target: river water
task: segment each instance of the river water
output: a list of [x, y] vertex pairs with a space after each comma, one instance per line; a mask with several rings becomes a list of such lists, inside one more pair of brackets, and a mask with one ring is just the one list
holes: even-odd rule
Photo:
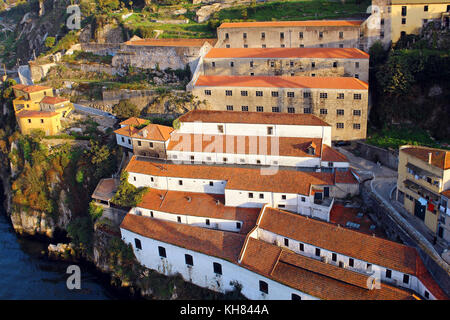
[[98, 273], [86, 265], [79, 265], [81, 270], [81, 290], [68, 290], [66, 284], [67, 279], [70, 275], [65, 273], [70, 263], [65, 262], [48, 260], [41, 252], [47, 248], [47, 243], [18, 236], [14, 231], [1, 205], [3, 201], [3, 195], [0, 182], [0, 299], [42, 299], [47, 300], [51, 299], [60, 300], [95, 300], [118, 299], [119, 296]]

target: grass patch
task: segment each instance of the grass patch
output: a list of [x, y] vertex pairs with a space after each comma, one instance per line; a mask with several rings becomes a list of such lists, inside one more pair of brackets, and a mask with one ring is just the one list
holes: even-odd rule
[[369, 129], [368, 139], [366, 139], [366, 143], [384, 148], [388, 148], [399, 149], [400, 146], [405, 145], [415, 145], [426, 146], [436, 148], [450, 149], [448, 146], [448, 141], [439, 142], [434, 140], [427, 131], [417, 127], [401, 125], [403, 126], [391, 126], [383, 128], [382, 130], [376, 131]]

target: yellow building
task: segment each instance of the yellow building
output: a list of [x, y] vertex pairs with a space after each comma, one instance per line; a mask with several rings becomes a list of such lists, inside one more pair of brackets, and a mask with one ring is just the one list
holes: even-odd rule
[[74, 109], [73, 104], [67, 99], [59, 97], [55, 97], [53, 93], [53, 88], [45, 86], [16, 84], [13, 88], [16, 99], [12, 100], [18, 124], [22, 133], [27, 134], [36, 129], [40, 129], [47, 135], [53, 135], [58, 133], [62, 128], [60, 119], [68, 116]]
[[424, 221], [425, 225], [433, 232], [437, 232], [438, 221], [440, 212], [439, 207], [440, 197], [440, 193], [450, 188], [450, 151], [439, 149], [415, 146], [404, 146], [400, 148], [399, 155], [397, 190], [397, 200], [402, 203], [407, 211], [413, 215]]
[[47, 96], [52, 97], [54, 96], [53, 92], [53, 88], [45, 86], [33, 85], [29, 85], [17, 84], [12, 87], [15, 95], [16, 99], [13, 100], [13, 104], [15, 112], [17, 112], [23, 109], [28, 110], [40, 110], [40, 103], [43, 98]]
[[444, 19], [448, 22], [448, 14], [450, 11], [450, 0], [373, 0], [371, 5], [380, 7], [381, 24], [380, 27], [380, 37], [383, 42], [388, 43], [391, 41], [394, 43], [398, 41], [402, 34], [418, 34], [424, 25], [432, 20], [439, 20]]
[[61, 129], [60, 114], [56, 112], [44, 111], [36, 111], [22, 110], [17, 113], [16, 116], [19, 127], [22, 134], [30, 134], [34, 130], [41, 130], [47, 135], [54, 135], [58, 133]]

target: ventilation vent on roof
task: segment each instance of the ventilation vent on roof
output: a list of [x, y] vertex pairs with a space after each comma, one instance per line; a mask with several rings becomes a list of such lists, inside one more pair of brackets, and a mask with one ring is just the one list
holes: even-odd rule
[[187, 196], [186, 199], [188, 202], [191, 202], [191, 197], [189, 196]]

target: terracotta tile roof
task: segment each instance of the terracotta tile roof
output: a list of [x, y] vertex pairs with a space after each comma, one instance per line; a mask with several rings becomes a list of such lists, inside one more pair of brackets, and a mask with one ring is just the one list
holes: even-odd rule
[[200, 75], [197, 80], [194, 86], [197, 87], [245, 87], [268, 88], [299, 88], [322, 89], [338, 89], [361, 90], [368, 90], [368, 84], [362, 80], [351, 77], [318, 77], [296, 76], [210, 76]]
[[304, 21], [273, 21], [251, 22], [222, 23], [217, 29], [232, 28], [241, 28], [264, 27], [325, 27], [329, 26], [332, 27], [336, 26], [347, 27], [357, 27], [359, 28], [363, 21], [361, 20], [308, 20]]
[[403, 152], [407, 154], [415, 157], [427, 163], [429, 158], [429, 153], [432, 153], [431, 162], [432, 165], [445, 170], [450, 169], [450, 151], [442, 149], [431, 148], [427, 147], [411, 146], [412, 147], [401, 147], [399, 152]]
[[354, 184], [358, 182], [352, 173], [352, 170], [342, 171], [340, 171], [336, 170], [335, 175], [335, 183], [350, 184]]
[[128, 119], [121, 122], [120, 121], [120, 125], [129, 126], [139, 126], [150, 122], [149, 120], [145, 119], [143, 119], [135, 117], [132, 117]]
[[45, 111], [40, 111], [26, 110], [22, 110], [16, 114], [17, 117], [22, 118], [48, 118], [52, 117], [59, 116], [59, 113], [55, 112]]
[[416, 274], [416, 265], [417, 251], [413, 248], [394, 242], [380, 238], [371, 236], [342, 227], [325, 222], [309, 218], [277, 209], [266, 207], [259, 224], [260, 228], [321, 248], [371, 263], [380, 265], [395, 270], [412, 275]]
[[319, 58], [326, 59], [330, 58], [341, 59], [369, 59], [369, 54], [355, 48], [213, 48], [203, 57], [206, 59], [229, 58]]
[[240, 221], [242, 222], [241, 228], [240, 232], [246, 234], [255, 226], [260, 210], [259, 208], [251, 208], [233, 207], [225, 206], [224, 195], [211, 194], [174, 191], [163, 191], [155, 189], [151, 189], [143, 197], [142, 201], [136, 206], [142, 208], [169, 213], [186, 215], [200, 217]]
[[279, 113], [257, 112], [224, 111], [202, 110], [192, 110], [185, 114], [179, 118], [179, 122], [197, 122], [195, 121], [210, 123], [235, 123], [258, 124], [290, 125], [322, 126], [330, 126], [329, 124], [317, 117], [311, 114], [297, 114]]
[[179, 223], [154, 219], [147, 217], [139, 216], [132, 214], [127, 214], [121, 224], [121, 228], [138, 234], [142, 236], [160, 241], [215, 257], [221, 258], [236, 263], [242, 246], [245, 240], [245, 235], [237, 233], [215, 230], [187, 225]]
[[327, 145], [323, 145], [322, 160], [322, 161], [337, 162], [348, 162], [348, 160], [346, 156], [329, 146]]
[[311, 185], [334, 185], [334, 174], [326, 172], [309, 172], [286, 170], [278, 170], [275, 172], [264, 172], [259, 169], [237, 167], [225, 166], [201, 165], [177, 164], [165, 164], [153, 162], [149, 159], [142, 158], [137, 158], [133, 156], [125, 170], [129, 172], [139, 173], [148, 175], [197, 179], [220, 180], [227, 180], [226, 189], [256, 191], [269, 191], [279, 193], [289, 193], [306, 195], [310, 194]]
[[52, 87], [36, 85], [25, 85], [19, 84], [13, 86], [13, 89], [17, 89], [28, 93], [38, 92], [44, 90], [52, 89]]
[[212, 46], [216, 44], [217, 39], [179, 39], [141, 39], [131, 40], [124, 43], [125, 45], [134, 46], [150, 46], [179, 47], [199, 47], [203, 46], [206, 42], [212, 45]]
[[[177, 150], [187, 152], [229, 153], [238, 154], [276, 155], [294, 157], [319, 157], [321, 153], [321, 138], [307, 138], [264, 136], [244, 136], [222, 135], [207, 135], [195, 134], [173, 133], [168, 146], [168, 150], [173, 151]], [[315, 146], [315, 155], [308, 154], [307, 149], [313, 143]]]
[[71, 102], [68, 99], [59, 97], [55, 97], [45, 96], [41, 101], [41, 103], [50, 104], [56, 104], [64, 102]]
[[448, 198], [450, 198], [450, 189], [446, 190], [443, 190], [445, 191], [441, 192], [442, 195]]
[[248, 238], [245, 251], [241, 263], [242, 266], [278, 282], [318, 298], [328, 300], [376, 300], [380, 299], [385, 300], [411, 299], [412, 297], [409, 292], [387, 285], [381, 283], [381, 289], [369, 290], [366, 285], [368, 276], [328, 264], [300, 255], [266, 242], [252, 238]]
[[[118, 134], [139, 139], [153, 140], [156, 141], [167, 141], [170, 137], [170, 133], [174, 130], [172, 127], [164, 126], [157, 124], [149, 124], [143, 128], [139, 129], [135, 128], [132, 124], [118, 129], [114, 131], [117, 135]], [[138, 123], [141, 119], [137, 119], [129, 122], [133, 122]]]

